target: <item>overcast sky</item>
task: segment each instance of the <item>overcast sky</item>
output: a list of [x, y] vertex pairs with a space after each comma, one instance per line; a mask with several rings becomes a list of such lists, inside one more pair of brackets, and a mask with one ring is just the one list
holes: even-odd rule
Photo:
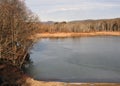
[[41, 21], [68, 21], [77, 20], [92, 19], [96, 19], [111, 18], [115, 18], [120, 17], [120, 0], [26, 0], [26, 3], [29, 8], [35, 13], [39, 16]]

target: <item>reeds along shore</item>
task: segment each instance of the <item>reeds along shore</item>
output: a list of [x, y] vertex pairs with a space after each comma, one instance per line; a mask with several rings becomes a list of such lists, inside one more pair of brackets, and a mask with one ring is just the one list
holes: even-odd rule
[[89, 83], [72, 83], [58, 82], [50, 82], [38, 81], [31, 78], [27, 78], [26, 81], [26, 83], [22, 86], [29, 86], [27, 85], [32, 86], [120, 86], [120, 83], [91, 83], [93, 82]]
[[59, 38], [72, 37], [79, 37], [92, 36], [120, 36], [120, 32], [93, 32], [85, 33], [87, 32], [83, 33], [75, 33], [71, 32], [73, 33], [38, 33], [34, 35], [31, 37], [32, 39], [43, 38]]
[[108, 19], [94, 20], [87, 20], [79, 21], [63, 22], [53, 22], [49, 24], [50, 23], [46, 23], [38, 24], [39, 31], [38, 29], [38, 31], [35, 35], [36, 38], [42, 38], [40, 37], [44, 38], [48, 37], [52, 38], [57, 37], [74, 37], [89, 36], [95, 36], [99, 35], [99, 36], [103, 35], [107, 35], [118, 36], [120, 35], [120, 18], [116, 18], [112, 19]]

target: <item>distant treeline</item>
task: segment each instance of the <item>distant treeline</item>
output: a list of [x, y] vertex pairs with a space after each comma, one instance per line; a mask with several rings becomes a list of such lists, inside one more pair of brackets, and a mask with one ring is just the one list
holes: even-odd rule
[[43, 29], [41, 26], [40, 31], [41, 32], [47, 32], [51, 33], [60, 32], [78, 32], [76, 33], [81, 32], [88, 32], [103, 31], [120, 31], [120, 18], [115, 18], [117, 19], [108, 19], [104, 20], [106, 19], [102, 20], [88, 20], [80, 21], [66, 22], [57, 22], [49, 24], [43, 24]]
[[37, 26], [36, 22], [39, 22], [38, 17], [34, 14], [26, 7], [25, 2], [24, 0], [0, 0], [0, 60], [10, 61], [12, 63], [19, 66], [22, 65], [21, 62], [24, 61], [24, 58], [23, 58], [25, 54], [28, 50], [28, 49], [31, 45], [32, 44], [32, 40], [28, 39], [32, 34], [36, 33], [38, 29]]

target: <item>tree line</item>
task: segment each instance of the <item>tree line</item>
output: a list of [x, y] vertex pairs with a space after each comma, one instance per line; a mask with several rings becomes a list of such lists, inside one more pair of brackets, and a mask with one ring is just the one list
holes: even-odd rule
[[51, 33], [60, 32], [76, 32], [74, 33], [83, 32], [93, 32], [108, 31], [120, 31], [120, 18], [116, 18], [118, 19], [108, 19], [104, 20], [106, 19], [102, 20], [89, 20], [79, 21], [67, 22], [63, 21], [65, 22], [56, 22], [49, 24], [43, 24], [43, 28], [40, 28], [39, 32], [40, 31], [42, 33], [47, 32]]

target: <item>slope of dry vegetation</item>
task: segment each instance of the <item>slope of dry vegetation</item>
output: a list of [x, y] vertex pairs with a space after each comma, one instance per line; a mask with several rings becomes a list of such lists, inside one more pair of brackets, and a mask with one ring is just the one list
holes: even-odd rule
[[35, 22], [39, 22], [38, 17], [29, 10], [26, 6], [24, 0], [0, 0], [0, 86], [22, 86], [20, 85], [24, 82], [20, 81], [23, 79], [24, 75], [24, 74], [21, 69], [20, 69], [23, 64], [25, 59], [28, 55], [27, 53], [29, 50], [29, 49], [33, 42], [33, 40], [29, 39], [30, 36], [36, 33], [38, 29], [37, 28], [37, 23]]
[[32, 40], [29, 40], [28, 38], [37, 31], [37, 27], [36, 22], [38, 22], [38, 20], [37, 16], [34, 15], [26, 6], [23, 0], [22, 1], [20, 0], [0, 0], [0, 60], [1, 60], [5, 59], [3, 60], [8, 61], [11, 63], [15, 65], [19, 66], [23, 65], [19, 62], [21, 62], [23, 58], [20, 57], [24, 57], [24, 55], [28, 50], [32, 43]]

